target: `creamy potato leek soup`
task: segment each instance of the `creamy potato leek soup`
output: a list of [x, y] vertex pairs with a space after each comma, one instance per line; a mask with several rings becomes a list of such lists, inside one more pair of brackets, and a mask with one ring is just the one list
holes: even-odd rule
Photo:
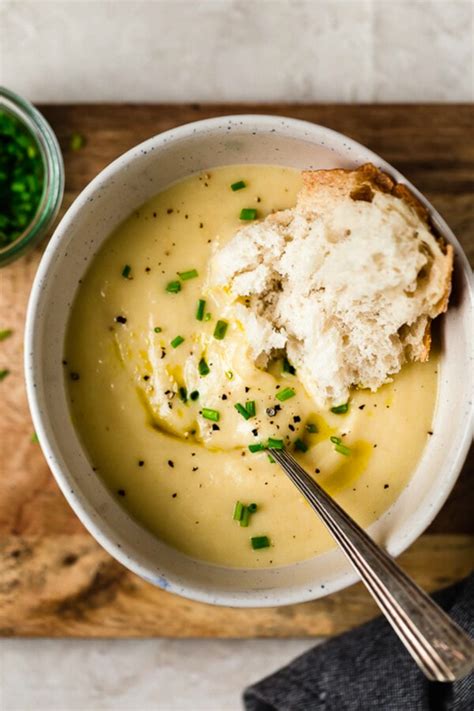
[[293, 206], [303, 181], [300, 172], [283, 167], [234, 165], [198, 174], [170, 187], [136, 210], [104, 243], [78, 289], [68, 328], [64, 364], [72, 417], [93, 469], [129, 513], [153, 534], [190, 556], [226, 566], [269, 567], [300, 561], [329, 550], [335, 544], [322, 523], [266, 451], [268, 445], [288, 447], [308, 471], [363, 526], [369, 525], [393, 504], [413, 472], [430, 433], [437, 386], [437, 355], [433, 352], [428, 363], [407, 363], [392, 381], [375, 391], [353, 388], [348, 402], [332, 407], [319, 407], [304, 388], [284, 351], [278, 352], [262, 367], [250, 355], [248, 337], [236, 310], [229, 309], [227, 288], [214, 288], [209, 282], [209, 263], [218, 246], [224, 246], [245, 223]]

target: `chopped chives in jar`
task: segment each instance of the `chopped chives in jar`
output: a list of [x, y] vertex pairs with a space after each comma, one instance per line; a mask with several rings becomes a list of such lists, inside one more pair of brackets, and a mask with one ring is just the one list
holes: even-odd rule
[[206, 301], [202, 299], [199, 299], [197, 308], [196, 313], [196, 319], [199, 321], [203, 321], [205, 309]]
[[178, 275], [182, 281], [184, 281], [198, 277], [198, 271], [195, 269], [194, 269], [182, 272], [178, 272]]
[[176, 348], [183, 343], [185, 339], [182, 336], [178, 335], [170, 342], [170, 345], [174, 348]]
[[123, 268], [121, 274], [124, 278], [128, 279], [130, 278], [131, 270], [131, 266], [127, 264]]
[[351, 451], [349, 447], [345, 446], [342, 442], [341, 438], [334, 436], [330, 436], [330, 440], [335, 446], [334, 448], [336, 452], [337, 452], [345, 456], [349, 456], [351, 453]]
[[181, 291], [181, 283], [178, 281], [172, 281], [168, 283], [166, 287], [166, 291], [169, 293], [173, 293], [175, 294]]
[[44, 167], [41, 151], [35, 139], [21, 120], [8, 111], [0, 109], [0, 248], [5, 247], [15, 241], [25, 230], [33, 220], [42, 199], [44, 184]]
[[217, 340], [223, 340], [226, 334], [228, 326], [227, 322], [222, 320], [218, 320], [216, 324], [215, 329], [213, 335]]
[[335, 414], [344, 414], [348, 412], [349, 406], [349, 402], [345, 403], [331, 408], [331, 412]]
[[289, 387], [285, 388], [276, 394], [276, 399], [277, 399], [282, 402], [287, 400], [294, 396], [295, 394], [295, 390]]
[[234, 183], [230, 186], [232, 191], [237, 191], [242, 189], [246, 187], [246, 183], [242, 180], [241, 180]]
[[218, 422], [220, 419], [220, 413], [216, 410], [208, 408], [203, 408], [202, 411], [202, 415], [204, 418], [214, 422]]
[[257, 210], [253, 208], [242, 208], [239, 218], [242, 220], [248, 221], [255, 220], [257, 216]]
[[199, 372], [201, 376], [205, 376], [210, 373], [210, 369], [205, 359], [202, 357], [199, 362], [198, 367]]
[[284, 448], [284, 443], [282, 439], [278, 439], [270, 438], [268, 440], [268, 447], [272, 449], [280, 449], [280, 450]]
[[299, 438], [297, 438], [294, 443], [294, 446], [297, 451], [305, 452], [309, 449], [307, 445], [304, 441]]
[[265, 548], [270, 547], [270, 541], [268, 537], [266, 536], [259, 536], [257, 537], [252, 537], [251, 540], [251, 544], [253, 549], [256, 550]]

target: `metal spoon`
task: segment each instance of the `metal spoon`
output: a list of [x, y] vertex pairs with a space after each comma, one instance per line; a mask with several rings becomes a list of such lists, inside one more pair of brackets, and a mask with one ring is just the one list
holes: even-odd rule
[[370, 538], [365, 532], [313, 479], [286, 450], [270, 449], [271, 456], [276, 460], [323, 521], [340, 546], [399, 637], [423, 673], [432, 681], [451, 682], [467, 675], [474, 667], [474, 643], [462, 629], [421, 589], [402, 570], [389, 555]]

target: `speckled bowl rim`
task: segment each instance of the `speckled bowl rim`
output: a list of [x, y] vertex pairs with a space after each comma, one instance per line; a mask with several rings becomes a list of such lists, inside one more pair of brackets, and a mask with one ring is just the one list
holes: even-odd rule
[[[274, 591], [265, 589], [232, 592], [181, 585], [168, 571], [166, 580], [158, 574], [155, 566], [141, 564], [133, 554], [129, 555], [126, 545], [118, 544], [109, 530], [109, 525], [97, 519], [90, 504], [72, 491], [71, 484], [75, 483], [69, 471], [62, 468], [43, 422], [42, 406], [37, 395], [36, 382], [42, 375], [35, 353], [38, 330], [37, 313], [43, 285], [61, 250], [63, 238], [72, 224], [103, 185], [143, 153], [161, 148], [172, 141], [220, 129], [224, 132], [230, 126], [240, 130], [273, 131], [283, 130], [312, 137], [314, 141], [323, 137], [344, 145], [354, 158], [354, 165], [370, 161], [390, 174], [396, 181], [406, 184], [428, 209], [432, 220], [441, 235], [454, 246], [458, 266], [468, 284], [469, 309], [473, 311], [473, 291], [472, 276], [468, 261], [457, 239], [440, 215], [419, 191], [400, 173], [384, 160], [361, 144], [329, 128], [301, 120], [279, 116], [242, 114], [206, 119], [177, 127], [157, 135], [134, 147], [114, 160], [92, 180], [74, 201], [59, 224], [44, 254], [37, 272], [29, 300], [25, 331], [25, 374], [28, 399], [33, 421], [43, 452], [60, 488], [71, 507], [87, 529], [105, 550], [127, 568], [149, 582], [187, 598], [201, 602], [238, 607], [261, 607], [293, 604], [313, 600], [345, 588], [358, 580], [358, 575], [347, 566], [341, 574], [320, 589], [303, 586], [291, 590], [279, 589]], [[460, 472], [472, 439], [473, 403], [465, 416], [464, 425], [457, 442], [457, 452], [447, 466], [442, 487], [424, 502], [423, 510], [411, 524], [410, 531], [391, 531], [387, 549], [394, 556], [399, 555], [417, 539], [434, 519], [449, 495]], [[201, 562], [190, 559], [191, 564], [199, 566]]]

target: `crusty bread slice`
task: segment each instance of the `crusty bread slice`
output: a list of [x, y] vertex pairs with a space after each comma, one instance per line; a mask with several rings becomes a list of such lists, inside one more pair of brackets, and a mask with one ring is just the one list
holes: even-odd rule
[[279, 212], [239, 230], [229, 243], [216, 253], [210, 272], [210, 284], [226, 286], [230, 296], [230, 308], [246, 329], [252, 356], [262, 365], [285, 349], [290, 360], [298, 368], [298, 376], [319, 405], [346, 401], [352, 385], [376, 389], [398, 372], [405, 361], [427, 359], [430, 352], [430, 321], [446, 309], [450, 292], [453, 249], [434, 235], [426, 209], [405, 186], [398, 184], [370, 163], [355, 170], [306, 171], [295, 208]]

